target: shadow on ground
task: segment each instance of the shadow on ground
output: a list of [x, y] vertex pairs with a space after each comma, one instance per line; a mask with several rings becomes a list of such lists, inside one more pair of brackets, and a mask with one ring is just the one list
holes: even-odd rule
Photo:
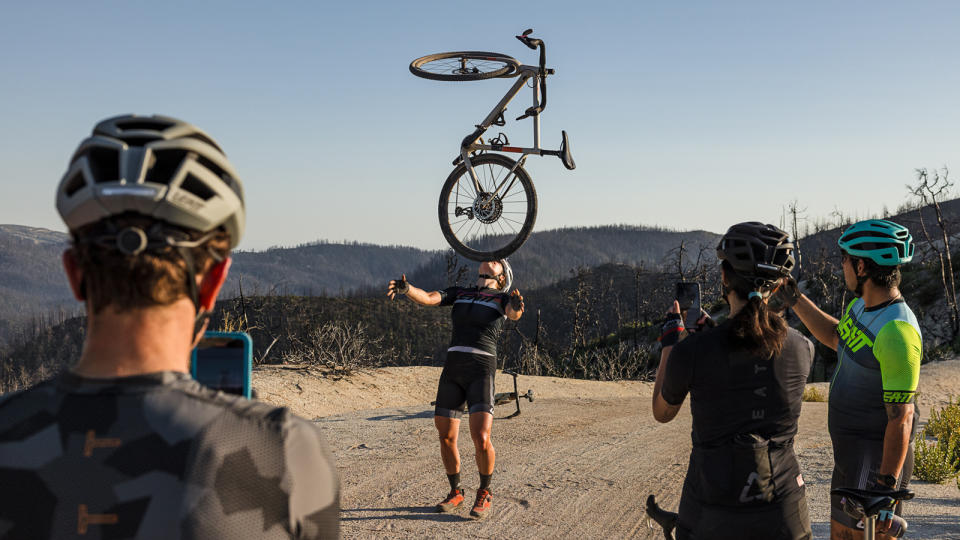
[[[425, 520], [441, 522], [465, 522], [474, 520], [455, 514], [450, 514], [438, 513], [435, 507], [431, 506], [424, 507], [404, 507], [382, 508], [367, 508], [341, 509], [341, 521], [357, 521], [397, 519], [404, 520]], [[376, 512], [377, 514], [372, 515], [350, 516], [349, 513]], [[382, 515], [385, 513], [394, 513], [391, 515]]]

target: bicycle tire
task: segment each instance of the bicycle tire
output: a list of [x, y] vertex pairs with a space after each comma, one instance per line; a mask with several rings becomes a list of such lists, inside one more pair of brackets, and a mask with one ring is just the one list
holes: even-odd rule
[[[471, 81], [514, 76], [518, 73], [519, 65], [518, 61], [509, 56], [498, 53], [475, 51], [459, 51], [433, 54], [421, 57], [412, 61], [409, 67], [410, 72], [419, 77], [435, 80], [448, 81]], [[473, 71], [465, 70], [469, 62]]]
[[[461, 233], [466, 224], [475, 219], [472, 214], [466, 219], [451, 223], [451, 209], [455, 217], [460, 200], [454, 202], [454, 207], [450, 206], [451, 193], [465, 198], [461, 199], [464, 203], [477, 201], [479, 197], [476, 193], [465, 164], [461, 162], [452, 170], [441, 191], [438, 207], [438, 215], [442, 232], [449, 245], [459, 254], [471, 260], [481, 262], [506, 258], [522, 246], [531, 233], [536, 220], [537, 208], [537, 196], [531, 177], [521, 166], [516, 169], [516, 175], [525, 197], [524, 201], [501, 201], [518, 196], [509, 193], [520, 192], [514, 187], [501, 197], [500, 211], [493, 220], [488, 223], [477, 217], [475, 221], [489, 227], [481, 230], [473, 239], [469, 236], [475, 225], [468, 227], [466, 232]], [[481, 187], [485, 187], [484, 176], [491, 182], [504, 178], [497, 175], [495, 167], [499, 167], [505, 175], [516, 163], [513, 159], [501, 154], [485, 153], [471, 158], [471, 163], [481, 180]], [[524, 213], [522, 223], [503, 216], [503, 214], [515, 214]], [[461, 180], [468, 182], [467, 187], [472, 193], [463, 191], [457, 186]], [[502, 212], [505, 204], [516, 205], [515, 211]], [[517, 231], [513, 229], [513, 223], [521, 223]], [[493, 228], [494, 223], [498, 225], [499, 229]], [[504, 223], [512, 230], [506, 230]], [[506, 237], [502, 242], [500, 237]]]

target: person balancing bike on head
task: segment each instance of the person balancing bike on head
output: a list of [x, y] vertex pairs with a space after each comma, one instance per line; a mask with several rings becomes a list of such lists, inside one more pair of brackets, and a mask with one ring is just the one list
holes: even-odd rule
[[[913, 442], [918, 416], [914, 403], [923, 353], [921, 333], [917, 319], [900, 294], [900, 265], [911, 261], [914, 253], [913, 239], [906, 227], [887, 220], [872, 219], [856, 223], [846, 229], [839, 238], [845, 286], [858, 296], [847, 305], [840, 321], [821, 310], [790, 281], [779, 295], [819, 341], [837, 351], [838, 361], [830, 386], [828, 423], [834, 454], [832, 488], [899, 489], [908, 486], [914, 462]], [[859, 537], [858, 522], [843, 511], [839, 496], [833, 495], [831, 503], [831, 538], [838, 539]], [[886, 532], [892, 521], [893, 508], [879, 515], [877, 532]], [[899, 516], [903, 508], [901, 502], [894, 511]]]
[[75, 298], [86, 303], [87, 325], [81, 357], [71, 369], [30, 389], [0, 399], [0, 535], [12, 538], [62, 538], [80, 536], [131, 538], [336, 538], [339, 533], [339, 489], [335, 465], [318, 428], [286, 410], [207, 389], [189, 377], [190, 352], [202, 335], [230, 265], [229, 252], [240, 242], [245, 222], [244, 192], [238, 175], [218, 145], [203, 130], [170, 117], [126, 115], [103, 120], [78, 147], [57, 190], [57, 208], [71, 234], [72, 242], [62, 259]]
[[497, 342], [505, 319], [518, 320], [523, 315], [524, 305], [519, 289], [509, 292], [513, 281], [513, 272], [506, 259], [481, 263], [476, 288], [451, 287], [441, 291], [427, 292], [408, 283], [405, 275], [388, 283], [388, 297], [404, 294], [418, 304], [428, 306], [453, 306], [451, 314], [453, 325], [452, 336], [438, 386], [434, 420], [440, 439], [441, 456], [451, 488], [450, 495], [436, 507], [438, 512], [450, 512], [464, 501], [464, 493], [460, 481], [460, 459], [457, 443], [461, 415], [465, 402], [468, 406], [470, 432], [474, 443], [480, 480], [476, 501], [469, 515], [479, 519], [489, 515], [492, 499], [490, 487], [495, 461], [495, 451], [490, 439], [493, 420]]
[[731, 226], [720, 242], [716, 252], [721, 262], [724, 297], [730, 305], [730, 316], [716, 327], [686, 335], [677, 301], [673, 303], [663, 329], [661, 360], [656, 379], [652, 406], [654, 417], [661, 422], [673, 421], [688, 392], [691, 396], [693, 446], [680, 500], [677, 539], [810, 539], [811, 531], [803, 481], [793, 447], [805, 383], [812, 365], [813, 345], [766, 305], [771, 294], [789, 275], [795, 264], [793, 246], [784, 230], [753, 221]]

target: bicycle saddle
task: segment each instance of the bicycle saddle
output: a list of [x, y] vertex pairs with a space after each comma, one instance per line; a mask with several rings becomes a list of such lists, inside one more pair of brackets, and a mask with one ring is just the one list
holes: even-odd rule
[[870, 490], [851, 488], [839, 488], [831, 490], [831, 493], [845, 497], [861, 506], [866, 516], [874, 516], [878, 514], [880, 510], [890, 507], [894, 502], [902, 500], [909, 500], [914, 497], [914, 493], [908, 489], [892, 490]]
[[569, 170], [574, 170], [576, 167], [570, 147], [568, 137], [566, 131], [562, 131], [562, 142], [560, 150], [560, 157], [565, 167]]

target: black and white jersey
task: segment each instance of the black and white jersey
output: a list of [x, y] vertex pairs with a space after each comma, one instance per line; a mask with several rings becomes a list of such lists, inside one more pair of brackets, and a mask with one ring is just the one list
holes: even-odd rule
[[441, 291], [441, 306], [453, 306], [452, 313], [453, 330], [449, 350], [463, 352], [496, 356], [498, 339], [506, 318], [505, 309], [509, 301], [509, 295], [492, 288], [474, 288], [451, 287]]

